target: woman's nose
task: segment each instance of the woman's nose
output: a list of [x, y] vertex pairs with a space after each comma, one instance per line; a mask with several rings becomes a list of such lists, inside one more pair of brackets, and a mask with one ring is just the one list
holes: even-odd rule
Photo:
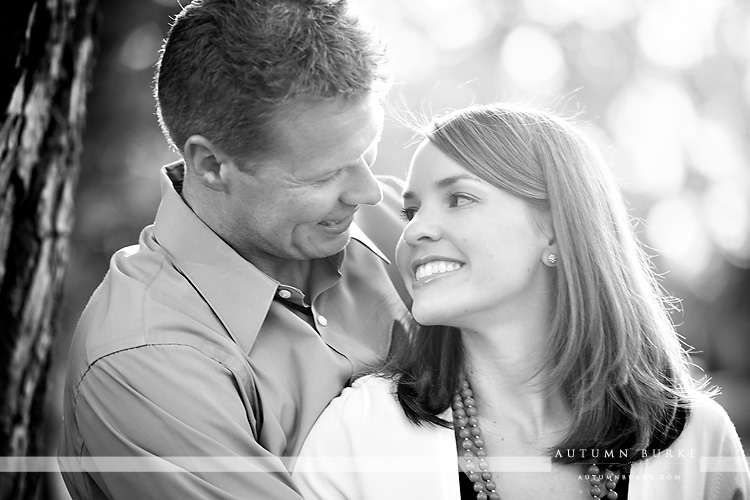
[[423, 210], [425, 209], [421, 209], [414, 216], [404, 229], [403, 234], [403, 238], [406, 243], [410, 245], [415, 245], [421, 242], [434, 241], [439, 240], [442, 236], [442, 232], [438, 223], [434, 218], [430, 217]]

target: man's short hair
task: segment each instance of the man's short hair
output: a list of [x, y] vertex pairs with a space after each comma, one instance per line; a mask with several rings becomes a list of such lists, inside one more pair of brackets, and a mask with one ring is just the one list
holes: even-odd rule
[[177, 15], [162, 49], [155, 76], [155, 94], [160, 125], [168, 141], [181, 152], [188, 137], [197, 134], [205, 136], [228, 154], [237, 158], [261, 157], [274, 151], [275, 120], [315, 102], [334, 99], [358, 100], [374, 92], [386, 92], [391, 82], [384, 48], [372, 31], [350, 8], [346, 0], [194, 0]]

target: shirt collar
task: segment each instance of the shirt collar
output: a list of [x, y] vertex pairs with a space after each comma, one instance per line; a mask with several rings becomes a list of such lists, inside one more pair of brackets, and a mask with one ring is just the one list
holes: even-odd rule
[[[217, 315], [231, 337], [245, 352], [249, 352], [264, 322], [279, 286], [278, 282], [261, 271], [238, 254], [196, 216], [177, 192], [181, 189], [184, 173], [184, 165], [180, 161], [166, 165], [160, 170], [162, 198], [154, 224], [154, 234], [158, 242], [172, 258], [176, 267], [192, 284]], [[385, 262], [390, 263], [383, 253], [359, 227], [354, 224], [350, 228], [352, 238], [363, 245]], [[345, 256], [345, 250], [327, 259], [339, 273]], [[241, 304], [238, 300], [239, 296], [244, 299]]]
[[384, 254], [377, 246], [364, 232], [358, 225], [352, 224], [350, 231], [351, 238], [357, 240], [381, 259], [386, 263], [390, 264], [389, 260]]
[[175, 189], [175, 185], [180, 186], [184, 171], [181, 162], [168, 165], [161, 170], [162, 200], [157, 213], [154, 225], [154, 234], [158, 242], [171, 256], [175, 266], [191, 283], [216, 314], [232, 338], [245, 352], [249, 352], [265, 319], [277, 288], [277, 282], [262, 272], [239, 255], [194, 214]]

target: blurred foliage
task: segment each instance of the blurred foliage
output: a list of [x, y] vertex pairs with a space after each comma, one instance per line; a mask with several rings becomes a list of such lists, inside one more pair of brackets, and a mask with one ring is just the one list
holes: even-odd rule
[[[369, 15], [387, 42], [397, 81], [390, 99], [393, 109], [432, 112], [503, 99], [520, 100], [550, 107], [567, 115], [577, 115], [601, 146], [617, 175], [643, 241], [649, 246], [666, 291], [682, 299], [684, 312], [674, 318], [685, 341], [699, 351], [694, 360], [724, 389], [719, 399], [737, 425], [747, 449], [750, 437], [750, 271], [750, 152], [748, 148], [750, 106], [750, 4], [741, 0], [355, 0]], [[136, 243], [140, 229], [151, 222], [159, 201], [158, 172], [160, 165], [177, 158], [159, 133], [151, 93], [152, 68], [172, 16], [180, 10], [176, 0], [102, 0], [103, 19], [101, 51], [90, 96], [82, 175], [78, 192], [74, 254], [66, 286], [63, 334], [58, 340], [56, 369], [52, 375], [52, 420], [59, 411], [59, 391], [72, 329], [89, 296], [106, 271], [109, 256], [120, 247]], [[388, 119], [375, 171], [404, 176], [411, 155], [410, 134], [394, 119]]]

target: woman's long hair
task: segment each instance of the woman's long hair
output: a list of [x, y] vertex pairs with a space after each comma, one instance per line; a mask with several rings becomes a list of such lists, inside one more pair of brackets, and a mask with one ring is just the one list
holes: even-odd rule
[[[638, 243], [621, 195], [599, 152], [573, 123], [548, 112], [498, 104], [466, 108], [434, 120], [423, 135], [465, 169], [498, 188], [523, 199], [538, 210], [550, 212], [559, 261], [554, 271], [555, 297], [551, 318], [550, 347], [545, 368], [550, 372], [545, 390], [562, 392], [572, 408], [572, 428], [556, 448], [562, 450], [628, 450], [630, 459], [640, 458], [640, 451], [668, 435], [697, 389], [689, 371], [689, 360], [668, 314], [674, 302], [663, 293], [648, 257]], [[465, 367], [460, 331], [446, 326], [424, 326], [414, 323], [408, 336], [394, 348], [385, 372], [396, 379], [399, 402], [412, 422], [446, 425], [438, 415], [449, 407]], [[564, 452], [553, 457], [564, 462], [581, 460]]]

